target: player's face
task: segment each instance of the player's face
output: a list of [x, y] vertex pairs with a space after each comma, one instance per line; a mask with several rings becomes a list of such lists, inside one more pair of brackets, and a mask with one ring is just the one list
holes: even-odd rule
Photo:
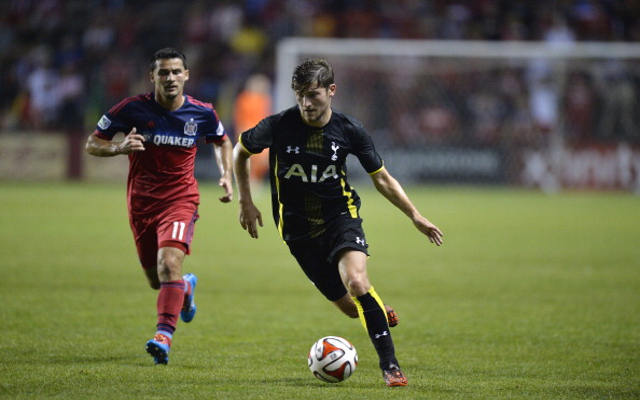
[[151, 74], [151, 80], [154, 82], [156, 95], [162, 99], [171, 100], [179, 96], [182, 96], [184, 84], [189, 78], [189, 71], [184, 68], [184, 64], [180, 58], [173, 58], [169, 59], [162, 59], [156, 60], [156, 67]]
[[296, 100], [300, 110], [303, 121], [308, 125], [316, 127], [321, 127], [327, 124], [331, 116], [331, 99], [335, 92], [336, 86], [334, 83], [327, 88], [318, 87], [316, 84], [303, 91], [295, 91]]

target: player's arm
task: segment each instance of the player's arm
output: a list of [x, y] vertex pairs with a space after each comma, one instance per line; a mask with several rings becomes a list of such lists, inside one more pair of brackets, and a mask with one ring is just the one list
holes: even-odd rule
[[219, 186], [223, 188], [224, 192], [223, 196], [219, 197], [219, 200], [224, 203], [228, 203], [232, 201], [233, 195], [232, 175], [233, 171], [233, 147], [230, 140], [228, 138], [219, 143], [214, 143], [214, 152], [217, 165], [221, 175], [219, 182]]
[[410, 218], [417, 229], [428, 237], [430, 242], [440, 246], [443, 242], [442, 238], [443, 234], [439, 228], [423, 217], [413, 204], [398, 181], [384, 168], [383, 168], [371, 175], [375, 187], [381, 194]]
[[136, 128], [134, 127], [125, 137], [122, 142], [114, 142], [100, 138], [95, 132], [90, 135], [85, 146], [86, 152], [91, 155], [101, 157], [110, 157], [122, 154], [128, 154], [139, 151], [144, 151], [144, 137], [136, 133]]
[[239, 141], [235, 146], [233, 153], [233, 158], [234, 174], [238, 191], [239, 211], [239, 222], [243, 229], [247, 230], [250, 236], [257, 239], [258, 235], [257, 224], [262, 228], [263, 224], [261, 213], [255, 205], [252, 200], [250, 184], [250, 159], [251, 153], [246, 150]]

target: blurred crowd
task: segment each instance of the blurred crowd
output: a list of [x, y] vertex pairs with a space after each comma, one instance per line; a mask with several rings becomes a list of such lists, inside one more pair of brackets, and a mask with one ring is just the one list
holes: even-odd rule
[[[632, 0], [354, 0], [4, 0], [0, 19], [0, 130], [90, 128], [108, 108], [127, 96], [151, 90], [148, 74], [147, 58], [157, 49], [168, 46], [177, 47], [187, 54], [191, 78], [185, 91], [199, 99], [213, 103], [227, 126], [237, 125], [236, 102], [250, 79], [258, 76], [272, 80], [274, 75], [274, 48], [279, 39], [289, 36], [355, 38], [443, 39], [505, 41], [562, 41], [640, 42], [640, 1]], [[578, 104], [585, 95], [584, 88], [590, 84], [589, 76], [573, 74], [569, 83], [574, 89], [566, 95], [576, 97]], [[480, 97], [466, 106], [469, 111], [485, 115], [491, 108], [490, 102]], [[442, 110], [430, 110], [425, 119], [438, 122], [448, 117]], [[499, 80], [504, 85], [520, 82], [506, 76]]]

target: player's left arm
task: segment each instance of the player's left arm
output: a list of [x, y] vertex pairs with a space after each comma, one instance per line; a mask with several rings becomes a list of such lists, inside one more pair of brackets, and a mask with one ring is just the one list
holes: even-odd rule
[[370, 175], [377, 190], [387, 199], [411, 219], [415, 227], [429, 238], [430, 242], [440, 246], [443, 242], [442, 238], [443, 234], [441, 230], [422, 215], [420, 213], [411, 201], [398, 181], [383, 167]]
[[233, 147], [231, 141], [227, 136], [223, 141], [214, 143], [214, 152], [217, 165], [221, 175], [219, 182], [219, 186], [223, 188], [224, 192], [223, 196], [219, 197], [219, 200], [224, 203], [228, 203], [232, 201], [233, 195], [233, 187], [232, 183], [233, 177]]

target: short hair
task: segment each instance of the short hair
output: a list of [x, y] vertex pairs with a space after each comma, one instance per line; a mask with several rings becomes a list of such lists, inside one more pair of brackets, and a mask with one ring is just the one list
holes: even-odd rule
[[327, 88], [334, 83], [334, 73], [330, 64], [324, 59], [305, 59], [302, 63], [295, 68], [293, 73], [291, 87], [295, 92], [305, 91], [316, 83], [318, 87]]
[[173, 48], [167, 47], [157, 51], [151, 56], [150, 61], [150, 69], [152, 73], [156, 67], [156, 61], [160, 59], [167, 59], [178, 58], [182, 60], [185, 71], [188, 69], [186, 61], [186, 56], [181, 52]]

